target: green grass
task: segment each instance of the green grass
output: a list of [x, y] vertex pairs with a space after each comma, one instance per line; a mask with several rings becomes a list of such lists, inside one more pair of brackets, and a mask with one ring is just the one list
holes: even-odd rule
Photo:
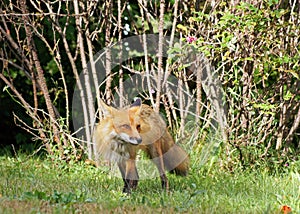
[[13, 158], [2, 156], [0, 160], [0, 213], [130, 213], [220, 213], [280, 213], [280, 207], [284, 205], [290, 206], [295, 214], [300, 212], [300, 174], [293, 169], [282, 174], [276, 173], [272, 175], [265, 171], [245, 171], [237, 170], [233, 174], [215, 167], [208, 172], [205, 166], [193, 167], [189, 176], [184, 178], [168, 174], [170, 185], [170, 193], [161, 192], [159, 179], [141, 180], [137, 190], [130, 195], [121, 194], [123, 184], [121, 179], [109, 175], [107, 168], [95, 168], [84, 163], [74, 164], [67, 164], [37, 159]]

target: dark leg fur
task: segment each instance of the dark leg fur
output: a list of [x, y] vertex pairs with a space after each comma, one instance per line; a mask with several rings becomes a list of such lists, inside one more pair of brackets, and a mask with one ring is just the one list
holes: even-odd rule
[[135, 165], [135, 161], [133, 160], [129, 160], [125, 163], [123, 162], [118, 164], [122, 176], [124, 183], [123, 193], [131, 193], [131, 190], [137, 188], [139, 176]]
[[132, 192], [130, 191], [136, 189], [138, 184], [138, 180], [123, 179], [124, 183], [124, 184], [123, 192], [125, 193], [129, 193], [129, 194]]
[[165, 174], [163, 174], [159, 177], [161, 178], [162, 188], [163, 189], [167, 191], [169, 190], [169, 185], [168, 180]]

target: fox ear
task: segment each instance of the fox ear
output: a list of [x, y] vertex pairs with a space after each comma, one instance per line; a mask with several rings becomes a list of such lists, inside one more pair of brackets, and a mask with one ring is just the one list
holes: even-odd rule
[[140, 98], [137, 98], [134, 103], [131, 104], [130, 108], [135, 107], [140, 107], [142, 103]]
[[102, 99], [100, 99], [100, 108], [102, 112], [105, 117], [110, 116], [112, 116], [112, 112], [113, 108], [109, 106], [105, 103], [104, 103]]
[[137, 114], [141, 113], [140, 112], [140, 108], [141, 110], [142, 103], [140, 98], [137, 98], [134, 103], [131, 104], [130, 107], [129, 111], [132, 113]]

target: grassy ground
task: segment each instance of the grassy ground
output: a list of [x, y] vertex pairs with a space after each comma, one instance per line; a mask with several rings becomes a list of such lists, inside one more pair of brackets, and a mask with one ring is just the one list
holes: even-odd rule
[[282, 174], [276, 173], [272, 175], [266, 172], [256, 171], [240, 171], [232, 173], [217, 168], [207, 172], [204, 166], [198, 168], [194, 165], [189, 176], [185, 178], [168, 175], [171, 186], [169, 193], [161, 192], [159, 179], [140, 180], [138, 189], [129, 196], [121, 193], [123, 185], [121, 179], [109, 175], [109, 170], [102, 168], [95, 168], [84, 163], [74, 164], [54, 163], [48, 160], [13, 158], [2, 156], [0, 160], [0, 213], [154, 213], [196, 213], [283, 213], [280, 208], [284, 205], [289, 205], [294, 213], [300, 213], [300, 174], [294, 170], [290, 170]]

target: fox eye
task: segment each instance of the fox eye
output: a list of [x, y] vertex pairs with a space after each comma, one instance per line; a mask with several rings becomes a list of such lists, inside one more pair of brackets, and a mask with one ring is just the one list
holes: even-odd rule
[[122, 128], [129, 130], [131, 129], [130, 125], [126, 124], [121, 125]]
[[139, 133], [141, 129], [141, 126], [139, 125], [137, 125], [136, 128]]

